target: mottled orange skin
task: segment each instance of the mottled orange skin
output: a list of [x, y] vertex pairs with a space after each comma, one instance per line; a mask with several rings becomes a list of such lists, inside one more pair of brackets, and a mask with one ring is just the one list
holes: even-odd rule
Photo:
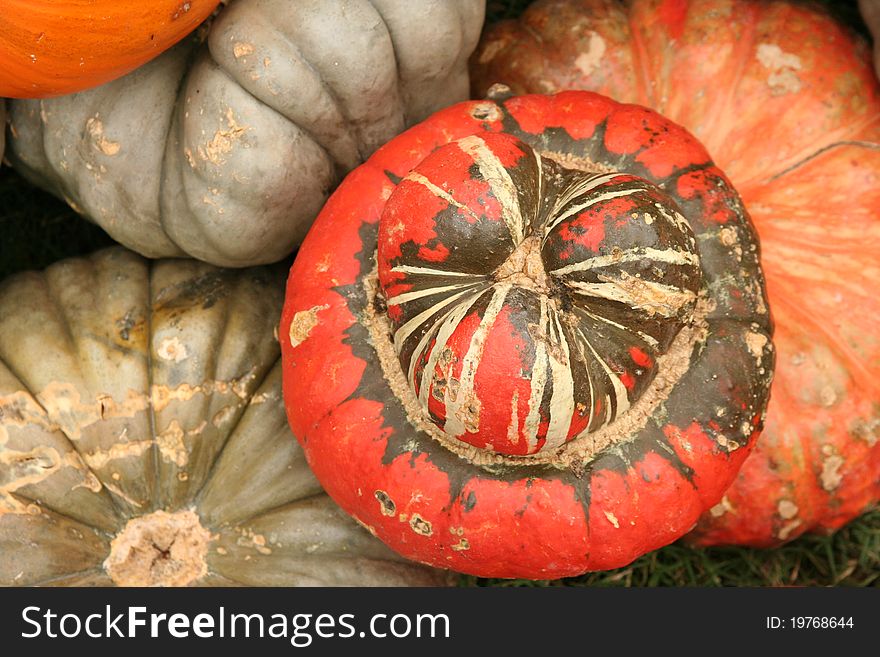
[[818, 11], [789, 3], [722, 0], [634, 0], [625, 4], [607, 0], [552, 0], [535, 2], [518, 22], [508, 21], [490, 28], [472, 59], [473, 91], [480, 96], [492, 82], [506, 83], [517, 93], [556, 91], [563, 88], [587, 89], [651, 107], [694, 132], [738, 189], [759, 231], [770, 302], [776, 325], [777, 368], [765, 432], [720, 505], [704, 516], [692, 538], [702, 544], [731, 543], [771, 546], [810, 531], [833, 531], [880, 500], [880, 299], [880, 87], [872, 69], [869, 44]]
[[0, 0], [0, 96], [16, 98], [39, 98], [71, 93], [99, 85], [119, 77], [152, 59], [194, 30], [220, 4], [218, 0], [72, 0], [62, 3], [52, 0]]

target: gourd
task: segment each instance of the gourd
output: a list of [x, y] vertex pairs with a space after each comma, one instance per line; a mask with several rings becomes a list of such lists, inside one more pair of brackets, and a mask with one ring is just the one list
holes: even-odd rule
[[652, 111], [585, 92], [510, 97], [496, 88], [491, 100], [460, 103], [438, 113], [389, 142], [350, 175], [328, 201], [300, 249], [290, 273], [280, 327], [284, 397], [290, 423], [318, 479], [335, 500], [393, 549], [413, 560], [481, 576], [553, 578], [620, 566], [683, 535], [721, 497], [761, 431], [773, 365], [771, 331], [755, 233], [735, 190], [691, 134]]
[[0, 0], [0, 96], [19, 98], [40, 98], [73, 92], [93, 87], [121, 76], [158, 55], [193, 31], [219, 5], [219, 0], [153, 0], [149, 2], [134, 0], [82, 0], [62, 4], [48, 0]]
[[768, 546], [787, 541], [807, 531], [833, 531], [875, 504], [880, 497], [880, 348], [876, 327], [880, 316], [880, 214], [880, 91], [866, 41], [806, 3], [717, 0], [666, 1], [538, 0], [516, 21], [503, 22], [489, 29], [471, 62], [476, 94], [499, 81], [521, 93], [569, 88], [592, 89], [625, 102], [639, 102], [671, 117], [700, 138], [739, 191], [760, 235], [770, 303], [775, 322], [778, 363], [764, 435], [722, 501], [703, 517], [694, 540], [703, 544], [730, 543]]
[[79, 212], [97, 223], [121, 244], [148, 257], [192, 256], [219, 266], [247, 266], [278, 261], [296, 248], [330, 191], [342, 177], [388, 139], [436, 109], [468, 97], [467, 59], [478, 39], [484, 12], [484, 0], [414, 1], [387, 0], [231, 0], [206, 29], [125, 77], [88, 91], [52, 99], [10, 102], [8, 159], [24, 176], [67, 200]]
[[320, 489], [288, 427], [281, 402], [279, 348], [274, 336], [283, 294], [283, 273], [278, 267], [224, 270], [189, 260], [148, 261], [117, 246], [86, 257], [62, 261], [41, 272], [20, 273], [0, 284], [0, 585], [21, 585], [432, 585], [446, 582], [442, 574], [401, 560], [339, 510]]

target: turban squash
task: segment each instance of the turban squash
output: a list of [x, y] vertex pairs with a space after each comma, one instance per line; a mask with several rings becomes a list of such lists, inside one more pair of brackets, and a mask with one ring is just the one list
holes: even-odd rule
[[190, 260], [148, 261], [117, 246], [84, 258], [61, 261], [42, 272], [20, 273], [0, 284], [0, 585], [430, 585], [444, 582], [439, 572], [403, 561], [338, 509], [319, 487], [288, 427], [281, 402], [279, 350], [274, 336], [283, 294], [283, 273], [278, 267], [223, 270]]
[[121, 76], [155, 57], [193, 31], [219, 5], [219, 0], [81, 0], [62, 3], [51, 0], [0, 0], [0, 96], [20, 98], [39, 98], [74, 92], [96, 86]]
[[147, 257], [192, 256], [219, 266], [247, 266], [277, 261], [294, 250], [335, 184], [385, 141], [437, 109], [468, 97], [467, 59], [476, 44], [483, 21], [484, 0], [416, 1], [382, 0], [231, 0], [205, 30], [125, 77], [91, 90], [54, 99], [13, 101], [10, 109], [7, 159], [28, 178], [67, 200], [77, 211], [99, 224], [119, 243]]
[[619, 566], [686, 533], [730, 483], [761, 429], [773, 364], [770, 324], [754, 230], [734, 189], [692, 135], [651, 110], [585, 92], [508, 97], [500, 89], [491, 100], [460, 103], [439, 112], [385, 145], [345, 180], [320, 213], [291, 269], [280, 329], [285, 401], [291, 425], [318, 479], [334, 499], [395, 550], [411, 559], [480, 576], [554, 578]]
[[693, 131], [732, 180], [747, 206], [760, 236], [768, 293], [776, 328], [777, 366], [765, 432], [723, 500], [704, 516], [693, 539], [704, 544], [725, 543], [773, 546], [807, 531], [833, 531], [880, 500], [880, 296], [880, 91], [866, 42], [811, 5], [783, 1], [715, 0], [634, 0], [624, 3], [600, 0], [538, 0], [517, 20], [499, 23], [487, 31], [471, 62], [475, 93], [482, 93], [492, 83], [503, 82], [519, 92], [551, 92], [560, 88], [588, 89], [652, 107]]

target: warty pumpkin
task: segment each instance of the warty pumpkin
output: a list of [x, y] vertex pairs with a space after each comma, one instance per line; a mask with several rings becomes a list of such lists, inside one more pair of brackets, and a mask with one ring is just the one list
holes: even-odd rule
[[880, 500], [880, 341], [877, 330], [880, 312], [880, 144], [880, 88], [872, 68], [868, 44], [814, 6], [800, 3], [721, 0], [634, 0], [624, 3], [599, 0], [538, 0], [517, 21], [501, 22], [488, 30], [471, 63], [476, 93], [482, 93], [491, 83], [504, 82], [519, 92], [577, 88], [599, 91], [622, 101], [643, 103], [675, 119], [701, 139], [740, 192], [760, 235], [779, 362], [764, 435], [722, 501], [703, 517], [694, 540], [703, 544], [730, 543], [770, 546], [791, 539], [806, 531], [833, 531]]
[[755, 233], [735, 190], [693, 136], [653, 111], [585, 92], [508, 98], [498, 89], [492, 100], [461, 103], [443, 110], [389, 142], [349, 176], [326, 204], [299, 252], [290, 273], [280, 328], [285, 401], [290, 422], [318, 479], [337, 502], [395, 550], [411, 559], [480, 576], [554, 578], [620, 566], [683, 535], [721, 497], [760, 432], [774, 360]]
[[279, 348], [275, 336], [283, 293], [283, 272], [279, 267], [224, 270], [191, 260], [148, 261], [117, 246], [86, 257], [62, 261], [41, 272], [20, 273], [0, 284], [0, 582], [4, 585], [434, 585], [447, 581], [442, 573], [403, 561], [338, 509], [322, 491], [288, 427], [281, 400]]
[[192, 32], [220, 4], [218, 0], [78, 0], [61, 3], [51, 0], [0, 0], [0, 96], [19, 98], [40, 98], [81, 91], [120, 77], [157, 56]]
[[67, 200], [78, 211], [102, 226], [116, 241], [148, 257], [191, 256], [221, 266], [246, 266], [277, 261], [298, 245], [330, 191], [344, 175], [390, 138], [435, 110], [468, 97], [467, 59], [478, 41], [484, 13], [484, 0], [339, 0], [232, 0], [214, 19], [202, 45], [196, 36], [123, 78], [89, 91], [42, 101], [14, 101], [10, 106], [8, 160], [28, 178]]

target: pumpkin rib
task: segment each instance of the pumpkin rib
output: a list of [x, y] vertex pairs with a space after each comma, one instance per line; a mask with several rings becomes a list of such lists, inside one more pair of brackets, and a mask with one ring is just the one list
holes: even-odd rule
[[738, 181], [738, 187], [743, 190], [744, 196], [748, 196], [748, 191], [755, 185], [763, 185], [783, 177], [817, 157], [831, 150], [835, 147], [850, 145], [859, 146], [865, 145], [876, 151], [880, 147], [877, 143], [866, 141], [840, 139], [850, 133], [861, 133], [866, 129], [876, 124], [880, 127], [880, 111], [875, 115], [867, 118], [863, 121], [853, 125], [844, 126], [840, 129], [827, 135], [833, 142], [814, 151], [810, 150], [813, 145], [777, 164], [783, 167], [779, 172], [763, 180], [758, 180], [758, 175]]
[[[234, 521], [234, 525], [240, 525], [262, 519], [266, 516], [292, 504], [291, 502], [283, 502], [275, 506], [261, 510], [252, 515], [238, 519]], [[314, 493], [314, 494], [299, 498], [295, 503], [312, 501], [321, 499], [327, 493], [319, 492]], [[198, 502], [200, 498], [197, 497], [193, 499]]]
[[103, 571], [99, 568], [91, 568], [83, 570], [64, 574], [31, 583], [29, 583], [29, 586], [36, 587], [54, 586], [66, 580], [75, 579], [92, 576], [100, 577]]
[[[728, 108], [732, 106], [732, 101], [736, 96], [739, 87], [744, 78], [752, 51], [758, 36], [758, 27], [759, 17], [755, 7], [750, 4], [746, 4], [740, 8], [750, 17], [745, 21], [746, 37], [738, 40], [736, 47], [738, 51], [732, 58], [735, 72], [724, 93], [719, 94], [715, 104], [706, 114], [709, 118], [709, 123], [704, 130], [705, 145], [710, 153], [714, 153], [722, 148], [723, 141], [730, 132], [730, 122], [736, 123], [736, 117], [731, 117]], [[740, 182], [736, 187], [743, 194], [743, 186]]]
[[785, 305], [789, 312], [797, 316], [802, 324], [810, 325], [816, 333], [826, 338], [827, 345], [832, 348], [848, 366], [849, 373], [852, 378], [858, 380], [859, 384], [873, 394], [880, 395], [880, 383], [871, 374], [852, 351], [841, 339], [829, 332], [827, 328], [817, 321], [814, 314], [807, 311], [802, 304], [797, 302], [799, 298], [795, 290], [787, 283], [776, 279], [773, 286], [788, 287], [791, 297], [779, 295], [771, 302], [776, 305]]
[[[876, 150], [880, 151], [880, 144], [874, 142], [857, 140], [843, 140], [826, 145], [792, 165], [768, 178], [765, 184], [774, 182], [816, 158], [835, 148], [846, 146], [852, 146]], [[880, 118], [879, 114], [877, 118]]]
[[638, 29], [636, 29], [632, 21], [632, 16], [629, 14], [627, 23], [628, 27], [628, 33], [632, 44], [633, 62], [633, 66], [636, 72], [635, 78], [637, 82], [636, 99], [635, 104], [646, 106], [653, 106], [653, 86], [651, 82], [648, 66], [649, 55], [646, 51], [644, 42]]

